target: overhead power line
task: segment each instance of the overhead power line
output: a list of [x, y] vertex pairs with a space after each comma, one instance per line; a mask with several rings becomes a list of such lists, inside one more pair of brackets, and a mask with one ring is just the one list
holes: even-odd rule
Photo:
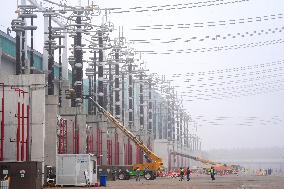
[[163, 11], [174, 11], [188, 9], [198, 8], [207, 7], [211, 7], [218, 6], [235, 4], [240, 3], [249, 2], [249, 0], [207, 0], [209, 1], [204, 1], [192, 2], [175, 4], [155, 5], [144, 7], [136, 6], [138, 7], [133, 7], [126, 9], [119, 8], [115, 8], [115, 9], [116, 10], [111, 12], [117, 14], [130, 13], [142, 13], [155, 12], [155, 13]]
[[278, 20], [283, 19], [283, 14], [281, 13], [277, 13], [279, 14], [273, 14], [269, 15], [252, 17], [242, 18], [223, 20], [215, 21], [199, 22], [189, 23], [169, 24], [165, 24], [147, 25], [143, 25], [137, 26], [131, 29], [132, 30], [138, 31], [153, 30], [162, 30], [181, 29], [200, 28], [211, 27], [224, 26], [241, 24], [250, 23], [256, 23], [260, 22]]
[[[277, 92], [284, 90], [284, 60], [280, 60], [282, 61], [270, 62], [265, 64], [261, 64], [249, 66], [243, 66], [220, 70], [211, 70], [207, 72], [189, 73], [184, 74], [186, 75], [178, 74], [173, 74], [172, 79], [178, 80], [180, 77], [181, 82], [179, 84], [183, 86], [181, 94], [183, 95], [184, 101], [189, 101], [206, 100], [216, 100], [237, 98], [241, 97], [258, 95], [263, 94], [269, 94]], [[177, 83], [178, 81], [174, 82]]]
[[197, 126], [202, 127], [207, 127], [224, 126], [228, 127], [235, 126], [246, 126], [251, 127], [256, 126], [254, 127], [265, 126], [271, 126], [282, 125], [283, 121], [280, 116], [276, 115], [268, 116], [270, 117], [250, 116], [243, 117], [235, 116], [231, 117], [225, 116], [218, 116], [214, 118], [210, 119], [210, 117], [208, 120], [208, 116], [200, 115], [196, 115], [198, 116], [192, 116], [195, 121]]
[[162, 55], [181, 54], [185, 54], [202, 53], [217, 52], [233, 50], [237, 50], [242, 49], [259, 47], [280, 44], [284, 43], [284, 40], [282, 39], [274, 39], [276, 40], [258, 41], [260, 42], [247, 43], [231, 45], [219, 46], [212, 47], [206, 48], [208, 47], [203, 47], [192, 49], [191, 48], [185, 49], [179, 49], [177, 50], [173, 49], [169, 49], [163, 52], [159, 52], [157, 51], [151, 50], [147, 52], [143, 52], [143, 54], [157, 55], [158, 54]]
[[193, 36], [195, 37], [184, 38], [178, 37], [165, 40], [164, 40], [157, 38], [153, 38], [148, 40], [144, 39], [136, 39], [128, 40], [136, 43], [143, 43], [141, 44], [149, 43], [147, 44], [155, 43], [166, 44], [180, 42], [188, 43], [193, 42], [200, 42], [221, 40], [234, 39], [251, 37], [258, 36], [266, 35], [271, 34], [275, 34], [282, 33], [284, 29], [284, 26], [280, 27], [278, 27], [266, 29], [243, 32], [233, 33], [224, 34], [208, 35], [201, 37]]
[[249, 72], [250, 76], [252, 74], [259, 74], [259, 72], [263, 73], [270, 72], [277, 70], [282, 70], [282, 66], [284, 65], [284, 60], [279, 60], [281, 61], [276, 61], [265, 63], [252, 65], [242, 66], [230, 68], [222, 69], [212, 70], [201, 72], [190, 72], [183, 74], [179, 73], [175, 73], [169, 77], [176, 78], [186, 78], [185, 82], [189, 79], [194, 79], [195, 77], [199, 77], [199, 79], [203, 79], [207, 76], [209, 79], [216, 77], [220, 77], [216, 75], [222, 75], [227, 74], [231, 77], [236, 78], [240, 76], [243, 76], [244, 73], [241, 74], [243, 75], [240, 75], [240, 72], [246, 72], [245, 73]]

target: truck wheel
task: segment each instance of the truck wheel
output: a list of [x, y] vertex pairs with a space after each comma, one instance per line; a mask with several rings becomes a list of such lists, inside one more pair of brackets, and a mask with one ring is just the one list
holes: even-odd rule
[[126, 176], [125, 172], [119, 172], [118, 177], [119, 180], [126, 180]]
[[153, 180], [153, 176], [152, 172], [148, 171], [146, 173], [145, 171], [144, 178], [147, 180]]

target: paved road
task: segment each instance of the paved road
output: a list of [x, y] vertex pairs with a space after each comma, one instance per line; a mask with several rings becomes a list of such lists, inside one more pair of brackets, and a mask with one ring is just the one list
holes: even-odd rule
[[[215, 181], [210, 180], [209, 176], [194, 176], [191, 181], [179, 181], [178, 179], [166, 178], [159, 178], [153, 181], [147, 181], [143, 179], [139, 182], [137, 182], [133, 179], [128, 181], [108, 181], [105, 188], [116, 189], [284, 189], [284, 177], [270, 176], [228, 176], [216, 177]], [[69, 187], [68, 187], [68, 189], [73, 189]]]

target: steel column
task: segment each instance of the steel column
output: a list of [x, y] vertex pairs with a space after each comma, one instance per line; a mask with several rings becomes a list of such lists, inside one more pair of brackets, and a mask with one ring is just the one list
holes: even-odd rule
[[[30, 74], [31, 74], [35, 73], [33, 72], [34, 70], [33, 71], [34, 67], [34, 56], [33, 41], [33, 29], [31, 29], [31, 42], [30, 57]], [[31, 17], [31, 26], [33, 26], [33, 17]]]
[[98, 36], [99, 50], [99, 54], [98, 71], [98, 101], [99, 105], [105, 108], [104, 99], [104, 87], [103, 83], [104, 77], [103, 79], [104, 74], [104, 70], [103, 55], [103, 44], [102, 31], [98, 31]]
[[21, 34], [18, 30], [16, 33], [16, 75], [20, 75], [22, 72], [21, 57]]
[[114, 114], [113, 103], [113, 79], [112, 68], [112, 64], [113, 63], [109, 62], [109, 111], [112, 115]]
[[125, 91], [125, 86], [124, 82], [125, 78], [125, 75], [122, 71], [122, 95], [121, 110], [121, 119], [124, 126], [125, 124], [125, 103], [124, 105], [125, 101], [125, 93], [124, 89]]
[[21, 132], [22, 132], [21, 147], [21, 161], [24, 161], [24, 143], [25, 141], [24, 136], [24, 132], [25, 128], [24, 130], [25, 122], [25, 116], [24, 112], [25, 110], [25, 106], [23, 102], [22, 104], [22, 118], [21, 116], [22, 120], [22, 127]]
[[17, 148], [17, 161], [20, 161], [20, 151], [19, 153], [20, 147], [20, 125], [21, 127], [20, 112], [21, 111], [20, 108], [21, 110], [20, 102], [18, 102], [17, 117], [18, 121], [17, 126], [16, 138]]
[[61, 45], [62, 40], [60, 36], [59, 39], [59, 63], [58, 61], [59, 65], [59, 95], [58, 99], [59, 107], [63, 106], [62, 105], [62, 77], [63, 79], [62, 74], [62, 54], [61, 50], [62, 52]]
[[119, 134], [115, 133], [115, 153], [114, 151], [115, 155], [115, 165], [119, 165], [119, 148], [118, 135]]
[[130, 61], [130, 64], [128, 66], [128, 83], [129, 81], [128, 90], [129, 94], [128, 97], [128, 102], [129, 100], [128, 104], [129, 104], [128, 110], [129, 108], [128, 113], [129, 114], [128, 123], [129, 128], [131, 131], [133, 124], [134, 120], [133, 117], [134, 119], [133, 113], [134, 115], [133, 107], [134, 109], [133, 100], [133, 79], [132, 72], [133, 66], [132, 68], [132, 64]]
[[29, 134], [30, 130], [29, 132], [30, 127], [29, 129], [30, 125], [30, 119], [29, 121], [30, 117], [30, 107], [31, 106], [27, 105], [27, 124], [26, 131], [27, 131], [26, 138], [26, 161], [29, 161], [30, 160], [29, 153], [29, 143], [30, 145], [29, 140], [29, 136], [30, 138]]
[[5, 98], [4, 94], [5, 96], [4, 92], [5, 94], [4, 89], [4, 83], [0, 83], [1, 86], [2, 84], [3, 89], [2, 87], [2, 92], [1, 107], [1, 146], [0, 161], [3, 161], [4, 159], [4, 142], [5, 142], [4, 140], [5, 130], [4, 126], [5, 127], [5, 111], [4, 98]]
[[150, 79], [149, 84], [149, 91], [148, 96], [149, 94], [148, 110], [148, 131], [151, 135], [152, 132], [153, 116], [153, 111], [152, 113], [153, 108], [152, 95], [152, 82]]
[[115, 56], [115, 79], [114, 84], [115, 84], [114, 88], [115, 92], [115, 117], [119, 119], [120, 119], [120, 91], [119, 84], [120, 86], [119, 81], [119, 56], [118, 49], [116, 49]]
[[[21, 51], [21, 73], [25, 73], [26, 64], [25, 63], [26, 60], [25, 47], [26, 33], [24, 29], [22, 32], [22, 44], [21, 48], [22, 46]], [[23, 23], [24, 22], [24, 18], [22, 18]]]
[[140, 71], [139, 78], [139, 99], [140, 105], [139, 105], [140, 121], [140, 130], [144, 130], [144, 93], [143, 95], [144, 91], [143, 79], [143, 75], [142, 71]]
[[[93, 85], [93, 91], [94, 89], [93, 94], [93, 98], [96, 102], [97, 100], [97, 63], [96, 59], [97, 59], [96, 55], [96, 51], [94, 51], [94, 62], [93, 60], [94, 65], [93, 66], [94, 70]], [[96, 111], [96, 106], [93, 106], [93, 103], [91, 103], [93, 108], [94, 114], [95, 116], [97, 112]]]
[[52, 36], [52, 30], [51, 21], [52, 17], [53, 16], [49, 15], [49, 25], [48, 30], [49, 28], [48, 39], [49, 40], [48, 47], [48, 95], [54, 95], [54, 58], [53, 51], [51, 46]]
[[[82, 102], [83, 97], [82, 95], [83, 85], [82, 81], [83, 77], [83, 65], [82, 60], [83, 56], [82, 47], [82, 35], [81, 31], [77, 32], [76, 33], [75, 39], [76, 43], [74, 45], [74, 54], [75, 62], [74, 66], [75, 70], [75, 80], [74, 85], [76, 100], [76, 106], [79, 106]], [[80, 27], [81, 21], [81, 16], [79, 15], [76, 20], [76, 24], [78, 24], [77, 29], [77, 30], [81, 30], [81, 25]]]

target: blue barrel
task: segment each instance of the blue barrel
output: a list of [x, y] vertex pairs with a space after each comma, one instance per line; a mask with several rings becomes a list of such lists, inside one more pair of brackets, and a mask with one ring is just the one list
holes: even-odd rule
[[106, 186], [107, 175], [106, 177], [106, 175], [100, 175], [100, 186]]

